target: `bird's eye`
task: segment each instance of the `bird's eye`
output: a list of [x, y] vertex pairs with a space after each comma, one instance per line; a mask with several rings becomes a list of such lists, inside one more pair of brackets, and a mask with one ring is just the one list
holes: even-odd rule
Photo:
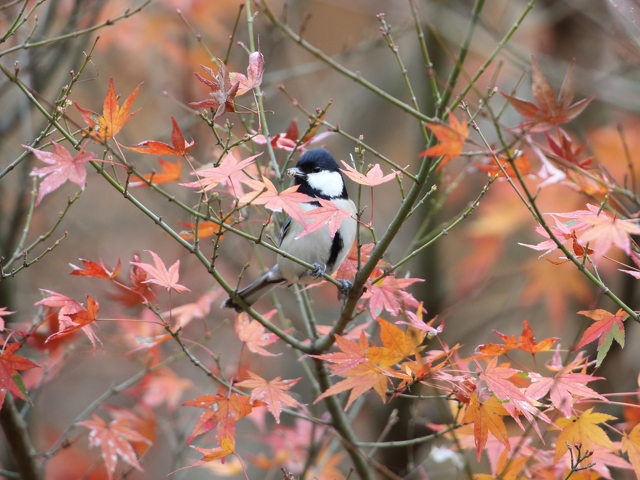
[[321, 168], [319, 167], [314, 167], [313, 170], [314, 173], [320, 172], [321, 170]]

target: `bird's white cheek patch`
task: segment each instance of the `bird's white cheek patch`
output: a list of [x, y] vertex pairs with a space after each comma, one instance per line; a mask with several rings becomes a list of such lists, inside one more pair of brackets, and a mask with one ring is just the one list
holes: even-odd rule
[[341, 195], [343, 190], [343, 182], [340, 172], [322, 171], [321, 172], [313, 173], [307, 175], [307, 181], [310, 186], [328, 197], [336, 197]]

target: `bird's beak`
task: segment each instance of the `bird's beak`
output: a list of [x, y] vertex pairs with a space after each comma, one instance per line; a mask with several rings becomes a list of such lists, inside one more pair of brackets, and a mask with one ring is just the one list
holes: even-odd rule
[[305, 175], [303, 171], [296, 167], [293, 167], [288, 169], [287, 170], [286, 172], [288, 176], [293, 177], [304, 177]]

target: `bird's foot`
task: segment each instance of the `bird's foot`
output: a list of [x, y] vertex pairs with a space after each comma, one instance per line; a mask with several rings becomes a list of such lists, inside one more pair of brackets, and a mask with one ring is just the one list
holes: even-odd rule
[[353, 285], [350, 281], [341, 279], [335, 279], [341, 284], [338, 288], [339, 299], [344, 300], [348, 295]]
[[322, 265], [318, 263], [313, 263], [315, 264], [312, 264], [314, 268], [308, 271], [307, 273], [313, 277], [315, 278], [319, 278], [325, 273], [326, 267], [325, 265]]

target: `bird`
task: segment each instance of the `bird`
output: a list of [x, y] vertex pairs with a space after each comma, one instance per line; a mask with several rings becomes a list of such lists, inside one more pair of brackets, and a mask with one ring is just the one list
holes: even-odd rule
[[[351, 212], [351, 217], [344, 218], [339, 228], [332, 238], [327, 225], [298, 239], [304, 228], [299, 222], [289, 217], [284, 222], [280, 233], [278, 245], [280, 250], [313, 266], [311, 270], [290, 259], [278, 254], [276, 264], [257, 279], [231, 296], [223, 303], [223, 307], [232, 308], [238, 312], [243, 310], [244, 304], [250, 306], [275, 286], [312, 283], [325, 273], [330, 275], [337, 269], [347, 256], [355, 240], [357, 228], [356, 205], [349, 199], [344, 179], [332, 154], [324, 148], [315, 148], [307, 151], [301, 156], [294, 167], [287, 170], [287, 174], [294, 178], [294, 184], [299, 186], [297, 191], [311, 197], [332, 201], [339, 208]], [[320, 206], [320, 202], [311, 200], [300, 205], [305, 212]], [[342, 296], [351, 288], [350, 282], [342, 280], [340, 290]]]

